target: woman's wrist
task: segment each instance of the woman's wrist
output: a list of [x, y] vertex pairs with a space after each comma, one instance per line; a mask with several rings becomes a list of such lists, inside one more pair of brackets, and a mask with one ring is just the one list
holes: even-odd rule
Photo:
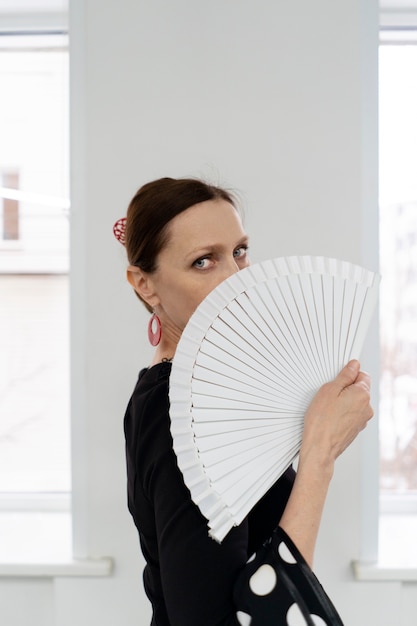
[[299, 475], [304, 473], [311, 479], [315, 477], [322, 482], [331, 480], [334, 472], [335, 456], [327, 451], [329, 450], [321, 449], [317, 446], [308, 446], [304, 443], [300, 449], [297, 473]]

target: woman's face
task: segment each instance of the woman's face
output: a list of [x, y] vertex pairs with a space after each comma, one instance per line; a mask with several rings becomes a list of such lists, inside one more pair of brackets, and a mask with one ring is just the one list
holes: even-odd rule
[[248, 238], [243, 228], [240, 217], [235, 208], [223, 199], [206, 201], [195, 205], [173, 218], [168, 227], [168, 243], [157, 257], [157, 269], [150, 277], [154, 298], [151, 303], [160, 318], [163, 326], [172, 328], [173, 332], [181, 333], [193, 312], [202, 300], [223, 280], [250, 264], [247, 253], [248, 245]]

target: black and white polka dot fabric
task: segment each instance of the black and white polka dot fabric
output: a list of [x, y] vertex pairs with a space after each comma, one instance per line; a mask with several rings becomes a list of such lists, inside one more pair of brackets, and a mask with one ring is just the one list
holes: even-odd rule
[[281, 528], [277, 528], [272, 536], [256, 554], [251, 557], [237, 580], [234, 591], [234, 598], [237, 609], [237, 621], [242, 626], [343, 626], [341, 619], [320, 583], [292, 541]]

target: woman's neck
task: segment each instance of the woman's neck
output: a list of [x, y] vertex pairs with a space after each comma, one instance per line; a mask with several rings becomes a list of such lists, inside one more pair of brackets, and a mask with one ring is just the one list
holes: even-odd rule
[[172, 342], [162, 341], [157, 347], [154, 354], [151, 362], [151, 366], [162, 362], [171, 361], [173, 358], [175, 353], [176, 347]]

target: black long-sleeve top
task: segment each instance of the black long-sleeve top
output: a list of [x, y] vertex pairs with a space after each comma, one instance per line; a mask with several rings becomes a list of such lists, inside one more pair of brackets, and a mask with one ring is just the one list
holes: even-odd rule
[[239, 624], [233, 604], [232, 592], [238, 573], [244, 568], [249, 556], [261, 546], [277, 526], [287, 502], [294, 479], [294, 472], [290, 467], [258, 503], [240, 525], [232, 529], [221, 544], [209, 537], [207, 522], [191, 499], [189, 491], [178, 468], [170, 431], [169, 404], [169, 376], [172, 364], [165, 362], [142, 371], [126, 411], [124, 423], [126, 446], [128, 489], [128, 505], [139, 533], [141, 548], [146, 561], [144, 573], [144, 586], [153, 608], [152, 626], [235, 626]]

